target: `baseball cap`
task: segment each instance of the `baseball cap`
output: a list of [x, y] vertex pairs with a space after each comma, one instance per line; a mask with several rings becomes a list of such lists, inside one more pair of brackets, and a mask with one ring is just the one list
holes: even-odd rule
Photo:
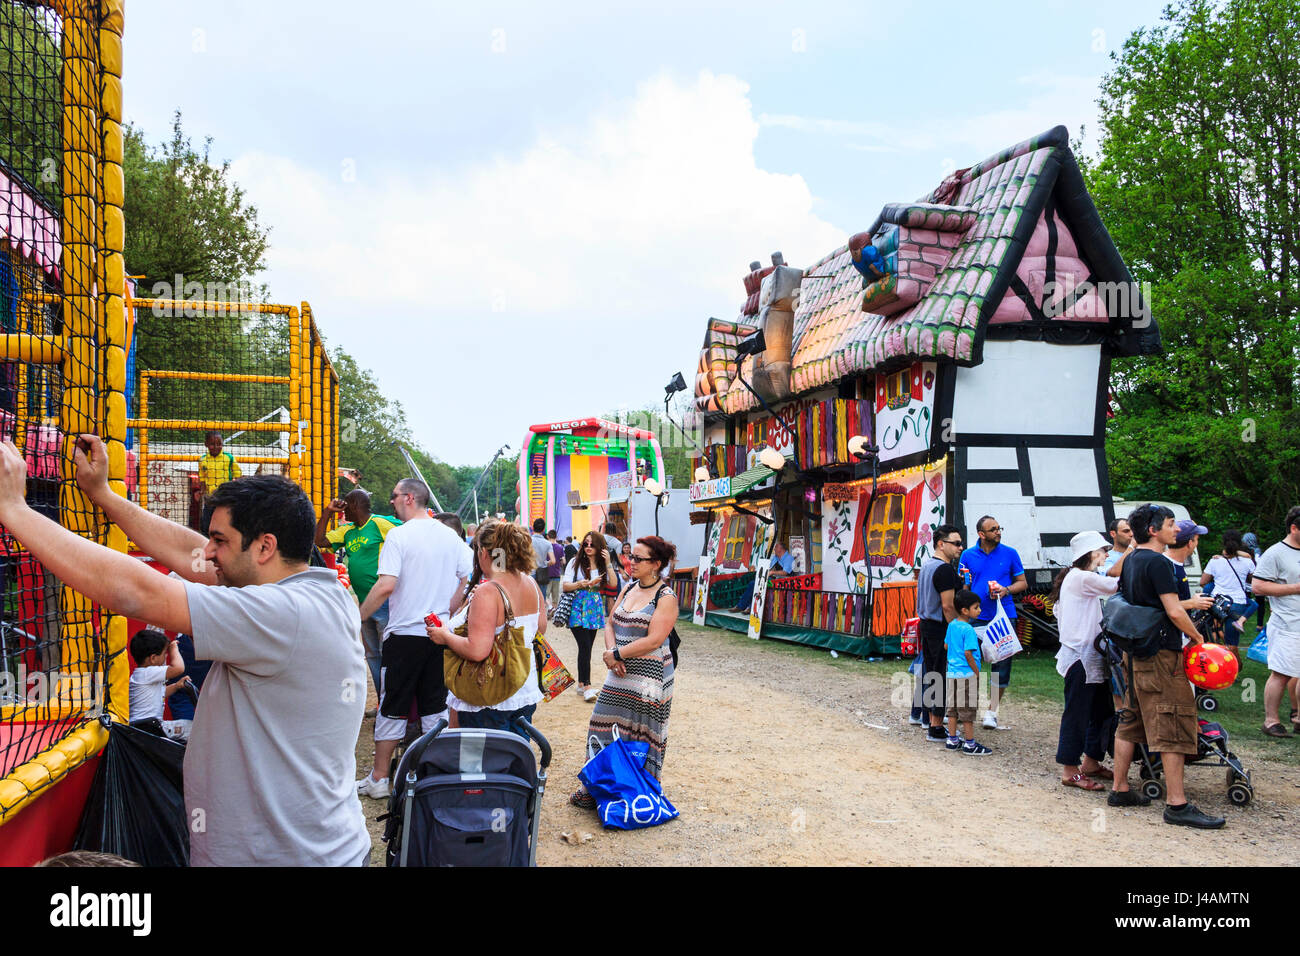
[[1175, 541], [1175, 547], [1181, 547], [1187, 544], [1194, 535], [1202, 535], [1208, 533], [1208, 529], [1189, 519], [1178, 521], [1177, 526], [1178, 532]]

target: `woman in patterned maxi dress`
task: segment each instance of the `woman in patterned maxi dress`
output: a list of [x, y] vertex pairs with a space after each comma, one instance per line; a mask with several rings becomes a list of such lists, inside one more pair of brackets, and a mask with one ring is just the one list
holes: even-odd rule
[[[612, 743], [615, 727], [620, 738], [629, 741], [646, 741], [650, 746], [644, 769], [656, 779], [661, 778], [673, 692], [674, 669], [668, 637], [678, 618], [678, 602], [674, 591], [660, 576], [675, 556], [675, 547], [657, 536], [638, 539], [632, 553], [634, 581], [623, 590], [606, 625], [604, 662], [609, 671], [592, 714], [587, 739], [596, 738], [595, 750]], [[570, 798], [576, 806], [594, 807], [594, 799], [583, 789]]]

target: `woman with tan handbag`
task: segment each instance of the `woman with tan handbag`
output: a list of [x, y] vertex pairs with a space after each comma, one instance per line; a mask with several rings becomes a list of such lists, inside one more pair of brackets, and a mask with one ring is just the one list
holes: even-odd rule
[[493, 520], [480, 525], [472, 545], [482, 580], [471, 595], [468, 605], [443, 627], [427, 627], [430, 639], [448, 649], [448, 673], [462, 662], [498, 661], [502, 654], [517, 655], [518, 647], [507, 646], [521, 641], [527, 652], [527, 673], [520, 686], [499, 702], [473, 704], [456, 695], [456, 685], [449, 681], [448, 706], [456, 712], [459, 728], [488, 728], [519, 732], [511, 725], [516, 716], [530, 720], [543, 696], [537, 677], [533, 636], [546, 633], [545, 601], [532, 575], [536, 560], [529, 535], [516, 524]]

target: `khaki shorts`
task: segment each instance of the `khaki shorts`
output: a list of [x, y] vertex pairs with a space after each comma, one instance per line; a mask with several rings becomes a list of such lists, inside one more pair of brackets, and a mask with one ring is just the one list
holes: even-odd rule
[[[1194, 691], [1184, 672], [1182, 651], [1162, 650], [1151, 658], [1133, 661], [1133, 680], [1124, 704], [1128, 715], [1117, 727], [1116, 737], [1134, 743], [1145, 743], [1153, 752], [1193, 754], [1197, 752], [1197, 723]], [[1126, 659], [1124, 674], [1128, 672]]]
[[951, 718], [955, 717], [960, 723], [974, 723], [979, 700], [979, 679], [977, 674], [961, 678], [946, 678], [947, 703], [946, 717]]

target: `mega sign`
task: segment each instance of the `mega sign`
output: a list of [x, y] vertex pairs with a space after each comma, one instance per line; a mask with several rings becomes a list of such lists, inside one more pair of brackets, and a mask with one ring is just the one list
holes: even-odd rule
[[729, 497], [731, 493], [731, 476], [718, 478], [703, 482], [697, 482], [690, 485], [689, 492], [689, 497], [692, 502]]

